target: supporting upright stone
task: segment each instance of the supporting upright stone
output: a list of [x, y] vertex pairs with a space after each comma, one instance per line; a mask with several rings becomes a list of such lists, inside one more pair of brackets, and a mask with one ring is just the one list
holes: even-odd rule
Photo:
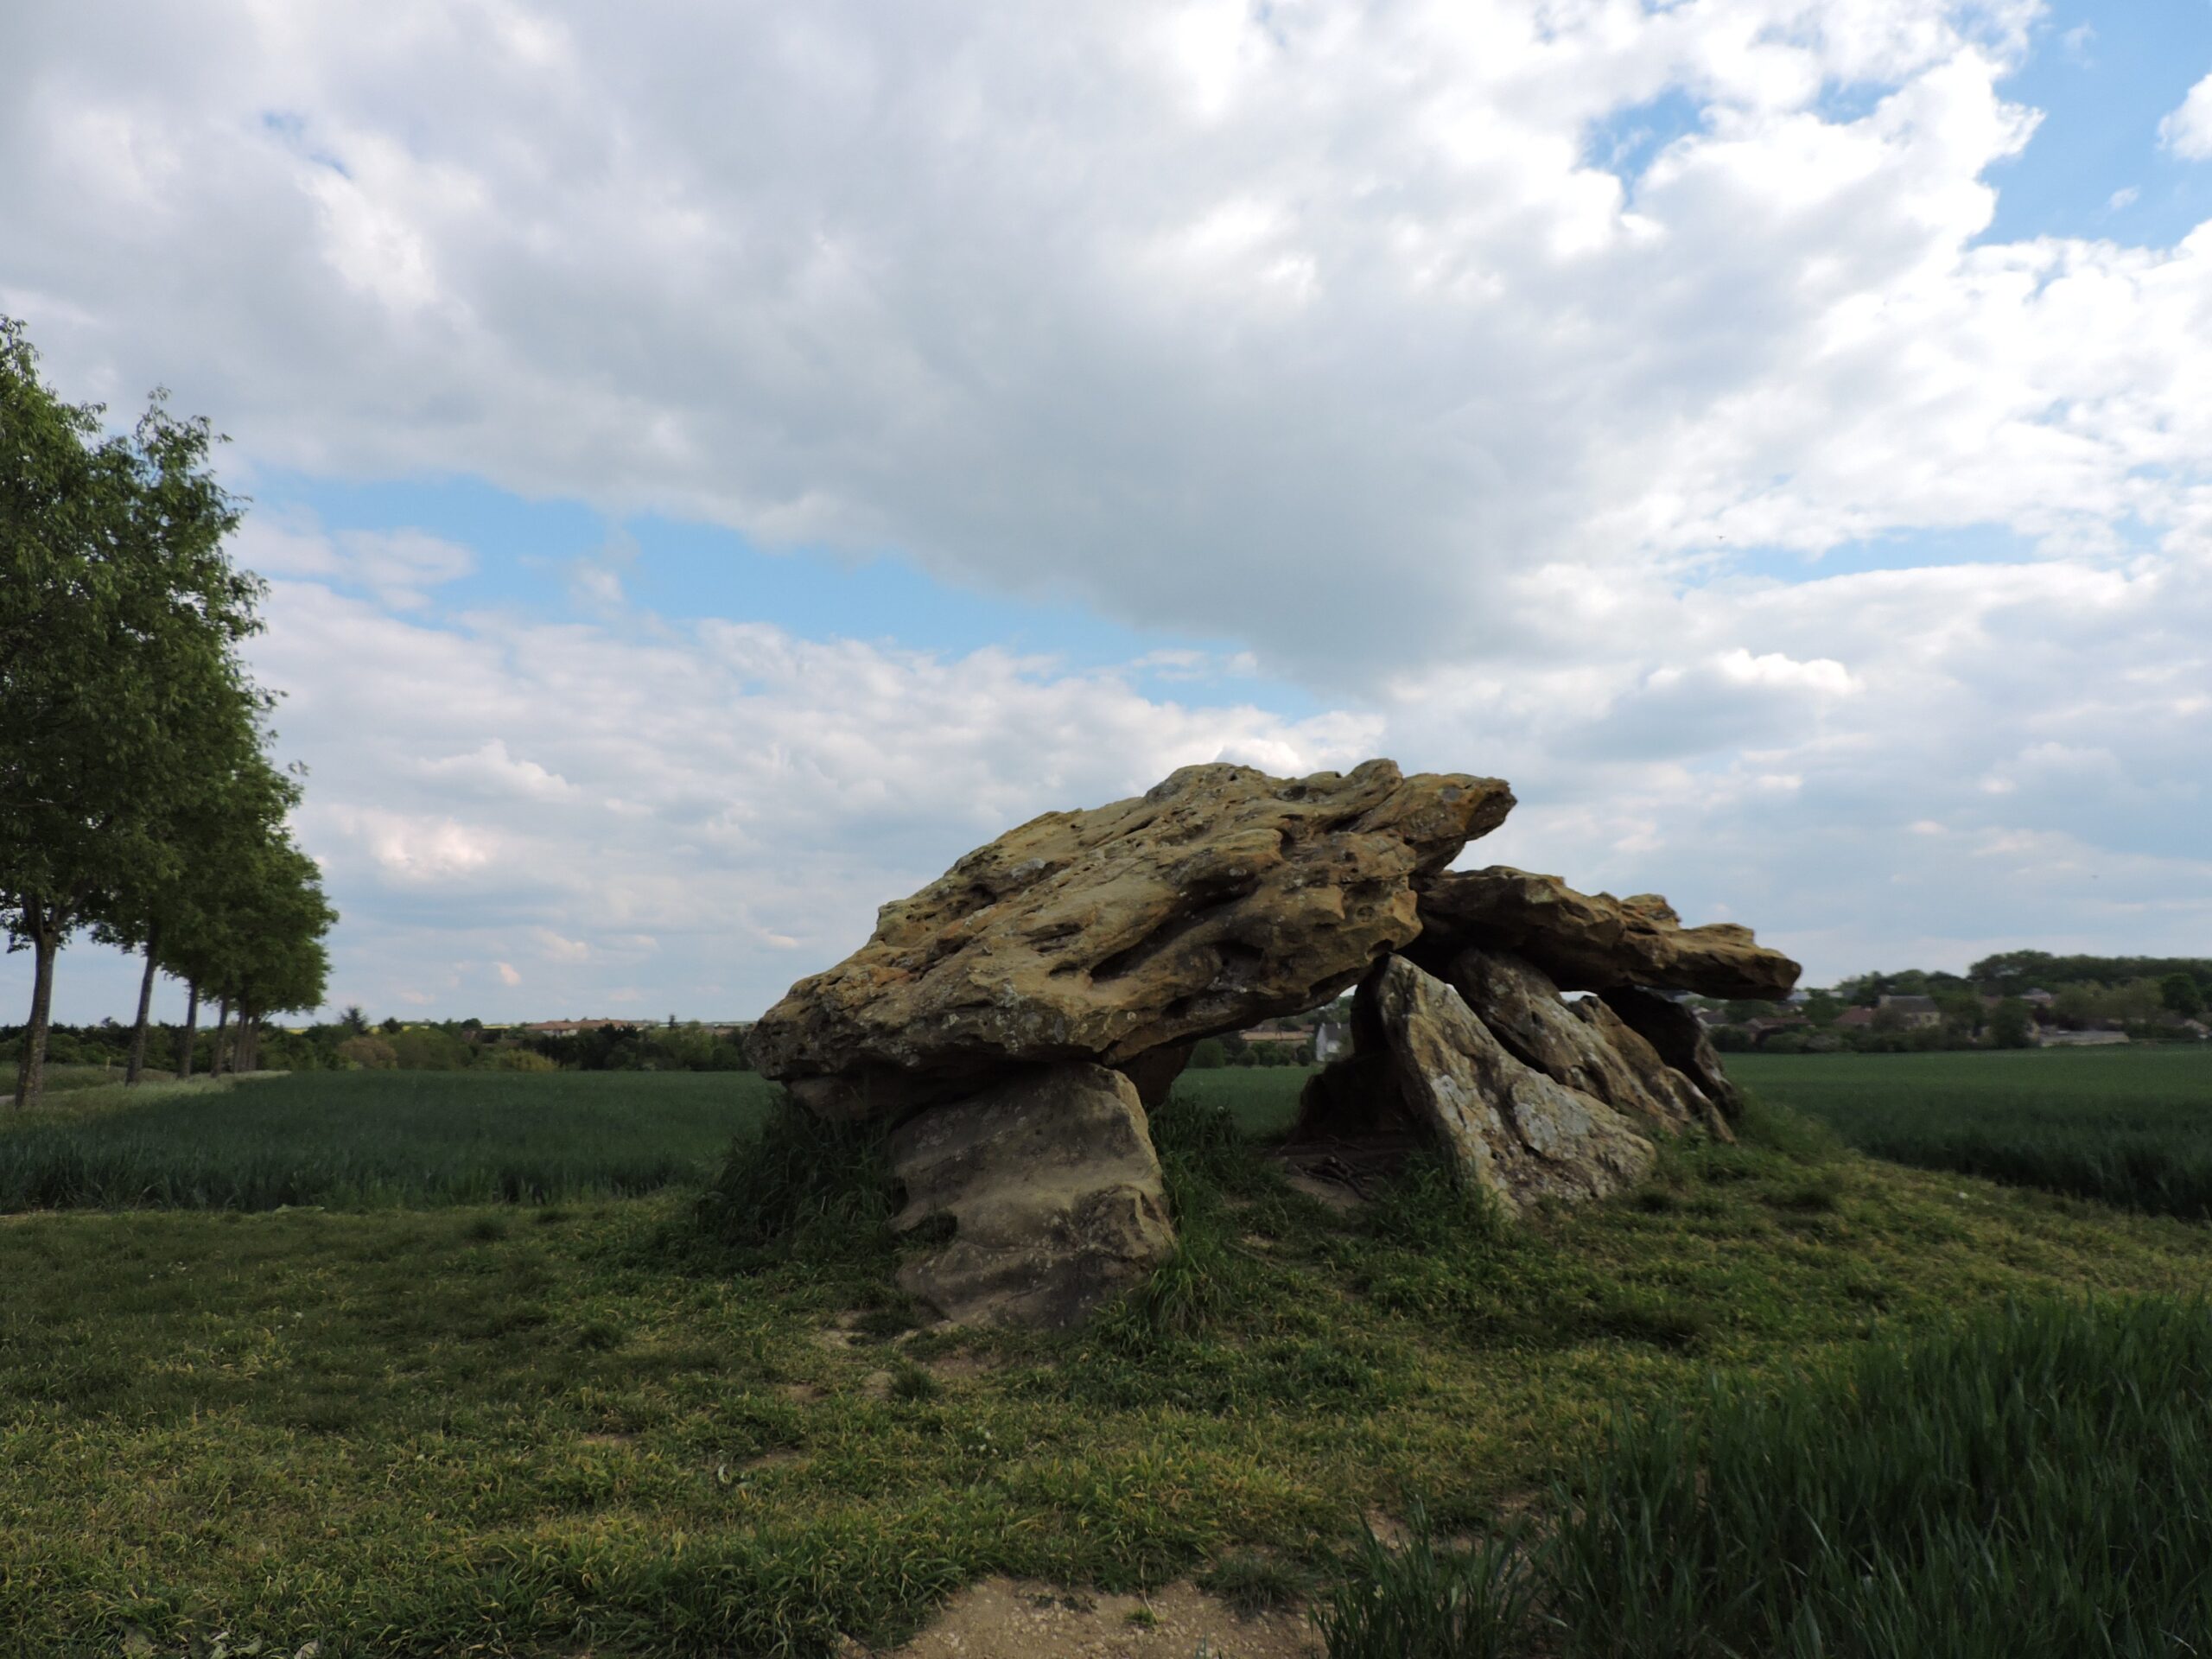
[[1071, 1325], [1168, 1258], [1175, 1243], [1159, 1164], [1134, 1085], [1121, 1073], [1084, 1063], [1028, 1069], [976, 1096], [927, 1109], [893, 1133], [893, 1166], [908, 1198], [894, 1225], [902, 1234], [950, 1224], [950, 1237], [906, 1262], [899, 1276], [902, 1286], [952, 1320], [1046, 1328]]

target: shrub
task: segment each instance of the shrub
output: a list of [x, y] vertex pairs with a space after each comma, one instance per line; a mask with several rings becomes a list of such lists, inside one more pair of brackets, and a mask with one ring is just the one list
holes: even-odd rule
[[561, 1068], [556, 1061], [537, 1051], [518, 1046], [503, 1046], [493, 1052], [489, 1062], [494, 1069], [505, 1071], [524, 1073], [547, 1073], [558, 1071]]
[[336, 1052], [342, 1063], [361, 1069], [378, 1070], [395, 1069], [398, 1064], [397, 1056], [391, 1042], [385, 1038], [365, 1035], [345, 1039], [337, 1046]]
[[473, 1052], [465, 1040], [432, 1027], [404, 1029], [388, 1039], [398, 1069], [415, 1071], [454, 1071], [467, 1067]]
[[1228, 1052], [1225, 1045], [1217, 1038], [1206, 1038], [1194, 1045], [1188, 1064], [1191, 1069], [1207, 1070], [1221, 1068], [1228, 1063]]

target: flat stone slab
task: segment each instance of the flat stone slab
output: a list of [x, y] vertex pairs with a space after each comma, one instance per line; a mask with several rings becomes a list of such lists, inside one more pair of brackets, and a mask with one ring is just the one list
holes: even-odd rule
[[870, 941], [836, 967], [799, 982], [750, 1032], [747, 1049], [758, 1068], [825, 1116], [899, 1116], [921, 1103], [967, 1091], [1013, 1064], [1080, 1059], [1113, 1065], [1326, 1001], [1420, 931], [1414, 887], [1505, 818], [1514, 799], [1502, 780], [1456, 774], [1402, 775], [1392, 762], [1376, 760], [1351, 771], [1288, 780], [1230, 764], [1184, 767], [1144, 795], [1092, 810], [1046, 814], [970, 854], [918, 893], [885, 906]]
[[1467, 944], [1510, 952], [1540, 968], [1562, 990], [1602, 991], [1629, 986], [1659, 987], [1726, 998], [1776, 999], [1789, 995], [1802, 970], [1796, 962], [1757, 944], [1752, 930], [1730, 923], [1685, 928], [1666, 899], [1652, 893], [1622, 898], [1580, 893], [1556, 877], [1499, 866], [1440, 876], [1424, 884], [1419, 905], [1426, 937], [1415, 956], [1431, 971], [1446, 971], [1452, 954]]

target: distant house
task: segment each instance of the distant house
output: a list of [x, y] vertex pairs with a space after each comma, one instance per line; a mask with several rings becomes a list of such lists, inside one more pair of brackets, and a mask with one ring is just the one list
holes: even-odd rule
[[1925, 995], [1885, 995], [1879, 997], [1875, 1013], [1887, 1012], [1894, 1014], [1904, 1027], [1908, 1029], [1931, 1027], [1941, 1024], [1942, 1017], [1941, 1009], [1932, 998]]
[[2037, 988], [2021, 994], [2021, 1000], [2033, 1007], [2047, 1008], [2056, 1001], [2056, 995]]
[[1314, 1033], [1304, 1030], [1253, 1029], [1238, 1033], [1240, 1040], [1249, 1046], [1286, 1045], [1295, 1046], [1313, 1039]]
[[1325, 1064], [1349, 1052], [1351, 1046], [1349, 1022], [1324, 1020], [1319, 1025], [1314, 1034], [1314, 1057], [1317, 1061]]
[[573, 1036], [587, 1031], [617, 1027], [634, 1026], [640, 1023], [635, 1020], [579, 1018], [571, 1020], [543, 1021], [524, 1026], [518, 1028], [530, 1035], [550, 1036]]
[[2070, 1031], [2039, 1027], [2034, 1035], [2037, 1045], [2045, 1046], [2089, 1046], [2127, 1044], [2131, 1039], [2125, 1031], [2101, 1030]]
[[1869, 1007], [1854, 1006], [1847, 1009], [1831, 1022], [1835, 1028], [1848, 1030], [1865, 1030], [1872, 1028], [1876, 1010]]

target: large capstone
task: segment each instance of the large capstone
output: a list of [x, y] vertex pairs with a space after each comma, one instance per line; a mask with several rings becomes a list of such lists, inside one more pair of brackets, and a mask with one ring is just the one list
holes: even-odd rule
[[1160, 1051], [1324, 1003], [1421, 931], [1414, 886], [1445, 868], [1467, 842], [1499, 824], [1514, 802], [1503, 781], [1458, 774], [1403, 775], [1385, 760], [1289, 780], [1230, 764], [1185, 767], [1144, 795], [1100, 808], [1041, 816], [962, 859], [942, 879], [882, 910], [873, 938], [843, 963], [798, 982], [751, 1031], [747, 1047], [758, 1068], [824, 1116], [894, 1116], [980, 1088], [1011, 1065], [1082, 1059], [1148, 1072], [1163, 1065]]
[[1446, 972], [1454, 953], [1469, 945], [1509, 952], [1535, 964], [1562, 990], [1605, 991], [1624, 987], [1659, 987], [1726, 998], [1774, 999], [1791, 991], [1802, 970], [1796, 962], [1757, 944], [1751, 929], [1728, 923], [1685, 928], [1666, 899], [1649, 893], [1624, 898], [1578, 893], [1556, 877], [1500, 866], [1440, 876], [1425, 884], [1419, 904], [1424, 931], [1415, 957], [1433, 971]]
[[899, 1274], [901, 1285], [951, 1320], [1052, 1328], [1069, 1325], [1164, 1262], [1175, 1248], [1160, 1173], [1135, 1089], [1122, 1073], [1084, 1063], [1031, 1069], [974, 1096], [925, 1109], [895, 1132], [890, 1143], [894, 1170], [907, 1195], [894, 1224], [902, 1234], [950, 1234], [909, 1257]]

